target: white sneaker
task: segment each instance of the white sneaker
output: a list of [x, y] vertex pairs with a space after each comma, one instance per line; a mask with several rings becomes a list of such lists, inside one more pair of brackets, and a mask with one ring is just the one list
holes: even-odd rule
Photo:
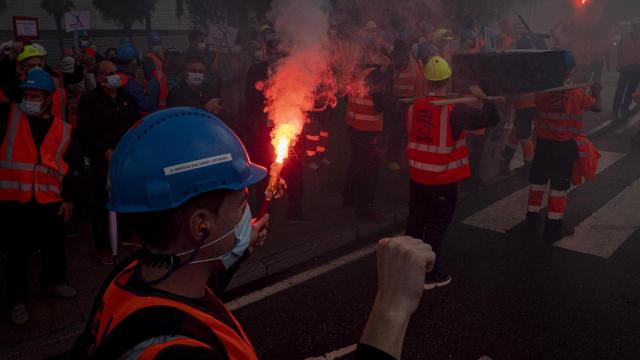
[[65, 298], [74, 298], [77, 294], [76, 290], [72, 287], [68, 285], [62, 284], [63, 285], [52, 286], [47, 289], [49, 292], [60, 297]]
[[20, 304], [15, 306], [11, 309], [11, 313], [10, 318], [11, 322], [17, 325], [22, 325], [28, 322], [29, 318], [29, 315], [26, 307], [24, 304]]

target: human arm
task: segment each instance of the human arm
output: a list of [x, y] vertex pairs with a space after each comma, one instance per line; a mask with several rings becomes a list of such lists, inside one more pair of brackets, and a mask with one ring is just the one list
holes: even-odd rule
[[378, 290], [373, 308], [359, 344], [369, 346], [381, 350], [396, 359], [400, 358], [404, 338], [410, 318], [417, 308], [422, 297], [425, 274], [432, 269], [435, 262], [435, 256], [430, 246], [418, 239], [406, 237], [400, 237], [383, 239], [379, 242], [377, 259], [378, 269]]
[[478, 109], [464, 104], [460, 104], [455, 106], [451, 114], [451, 121], [452, 135], [454, 139], [458, 139], [463, 130], [476, 130], [497, 125], [500, 121], [500, 117], [498, 109], [493, 101], [486, 99], [486, 95], [477, 87], [471, 87], [472, 93], [482, 101], [482, 108]]
[[587, 95], [583, 104], [584, 109], [592, 112], [599, 113], [603, 111], [602, 104], [602, 99], [601, 95], [602, 87], [599, 83], [594, 83], [591, 87], [591, 92], [592, 96]]
[[125, 87], [126, 91], [134, 100], [139, 111], [146, 113], [150, 113], [156, 111], [158, 103], [158, 99], [149, 94], [147, 94], [141, 84], [131, 78], [127, 83]]

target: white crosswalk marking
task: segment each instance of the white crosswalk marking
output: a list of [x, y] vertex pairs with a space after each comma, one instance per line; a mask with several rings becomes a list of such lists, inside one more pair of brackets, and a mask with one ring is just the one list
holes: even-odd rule
[[[524, 220], [526, 212], [529, 188], [525, 187], [496, 202], [462, 221], [464, 224], [501, 233], [505, 233]], [[611, 152], [601, 151], [602, 156], [599, 162], [598, 173], [604, 170], [625, 156], [625, 154]], [[545, 194], [545, 202], [547, 197]]]
[[593, 255], [605, 258], [609, 258], [624, 241], [636, 230], [640, 227], [640, 179], [635, 182], [620, 193], [576, 227], [574, 235], [563, 239], [554, 245], [569, 250]]

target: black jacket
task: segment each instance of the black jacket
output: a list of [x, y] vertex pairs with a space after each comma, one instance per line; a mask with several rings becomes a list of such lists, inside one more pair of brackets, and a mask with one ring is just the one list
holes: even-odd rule
[[97, 88], [83, 95], [78, 104], [77, 111], [77, 118], [76, 139], [85, 153], [92, 161], [95, 166], [106, 168], [108, 164], [104, 157], [106, 151], [110, 149], [115, 150], [116, 146], [127, 130], [142, 117], [135, 105], [134, 99], [119, 89], [115, 98], [108, 96], [99, 84]]
[[209, 82], [205, 82], [200, 86], [200, 90], [197, 91], [190, 87], [183, 79], [171, 89], [168, 95], [167, 102], [167, 107], [186, 106], [195, 107], [204, 109], [207, 102], [214, 98], [220, 98], [220, 87], [217, 85]]

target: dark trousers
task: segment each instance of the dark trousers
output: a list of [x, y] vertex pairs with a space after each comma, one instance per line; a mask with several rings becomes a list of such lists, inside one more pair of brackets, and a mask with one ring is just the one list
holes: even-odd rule
[[615, 113], [621, 110], [625, 111], [628, 110], [632, 102], [632, 95], [636, 90], [640, 83], [640, 71], [631, 71], [623, 70], [619, 72], [619, 77], [616, 90], [613, 101], [613, 111]]
[[96, 250], [107, 250], [110, 248], [109, 233], [109, 225], [108, 220], [109, 214], [107, 206], [108, 197], [107, 186], [107, 168], [97, 167], [95, 169], [92, 187], [93, 187], [93, 198], [91, 203], [92, 221], [92, 234], [95, 244]]
[[458, 183], [442, 185], [427, 185], [411, 181], [410, 182], [409, 214], [405, 231], [406, 235], [416, 238], [421, 239], [431, 246], [437, 257], [433, 272], [436, 273], [442, 271], [441, 258], [443, 242], [446, 232], [452, 220], [456, 207], [458, 195]]
[[385, 113], [385, 129], [387, 133], [388, 140], [387, 141], [388, 146], [387, 155], [389, 161], [399, 162], [403, 155], [406, 141], [405, 142], [406, 132], [404, 123], [404, 106], [399, 105], [392, 110]]
[[571, 186], [571, 180], [574, 162], [578, 159], [578, 151], [576, 142], [572, 140], [562, 142], [543, 139], [537, 139], [535, 153], [530, 173], [529, 183], [537, 185], [546, 185], [550, 182], [550, 188], [554, 190], [563, 191], [568, 190]]
[[356, 211], [360, 213], [364, 213], [372, 210], [376, 192], [381, 163], [381, 156], [383, 135], [379, 132], [364, 132], [349, 128], [349, 137], [351, 148], [351, 155], [347, 172], [347, 177], [343, 194], [344, 203], [354, 203], [356, 206]]
[[40, 204], [33, 201], [25, 204], [14, 202], [0, 201], [0, 215], [5, 223], [1, 243], [2, 251], [6, 256], [5, 269], [7, 292], [7, 304], [11, 307], [25, 302], [28, 294], [27, 268], [29, 257], [36, 249], [40, 249], [42, 264], [40, 274], [40, 282], [43, 287], [62, 284], [65, 280], [67, 266], [64, 248], [65, 233], [63, 220], [58, 214], [61, 203]]

